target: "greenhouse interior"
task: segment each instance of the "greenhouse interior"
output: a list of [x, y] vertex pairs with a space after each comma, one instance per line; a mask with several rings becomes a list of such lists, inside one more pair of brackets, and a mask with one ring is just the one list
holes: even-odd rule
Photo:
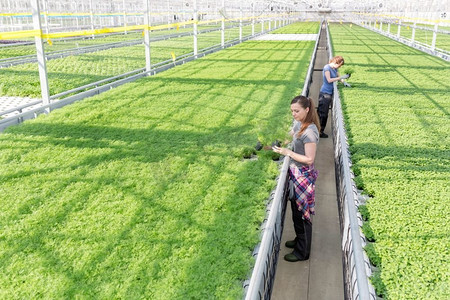
[[242, 299], [359, 300], [450, 299], [450, 87], [447, 74], [450, 70], [450, 1], [320, 0], [249, 1], [223, 0], [0, 0], [0, 265], [0, 299]]

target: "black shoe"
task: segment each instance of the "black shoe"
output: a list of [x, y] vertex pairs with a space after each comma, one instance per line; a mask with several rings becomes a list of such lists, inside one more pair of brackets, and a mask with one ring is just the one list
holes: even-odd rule
[[320, 133], [320, 138], [328, 138], [328, 135], [323, 132]]
[[285, 246], [288, 248], [294, 248], [294, 247], [296, 243], [296, 241], [294, 240], [290, 240], [292, 241], [286, 241]]
[[290, 254], [286, 254], [284, 257], [285, 260], [291, 262], [303, 261], [308, 260], [308, 258], [302, 259], [298, 258], [297, 256], [292, 253], [288, 253]]
[[255, 147], [256, 152], [257, 151], [261, 151], [259, 150], [263, 149], [263, 146], [260, 141], [258, 141]]

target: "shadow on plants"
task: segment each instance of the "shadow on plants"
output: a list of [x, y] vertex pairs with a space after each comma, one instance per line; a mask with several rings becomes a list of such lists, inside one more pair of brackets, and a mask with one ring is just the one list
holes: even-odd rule
[[[396, 56], [396, 58], [401, 60], [405, 62], [405, 65], [393, 65], [382, 55], [372, 47], [361, 37], [354, 35], [356, 40], [362, 45], [366, 46], [372, 53], [372, 55], [368, 56], [366, 60], [373, 61], [372, 56], [380, 60], [385, 62], [385, 64], [379, 64], [380, 68], [394, 68], [395, 72], [407, 82], [412, 86], [413, 86], [415, 91], [422, 94], [433, 103], [436, 107], [442, 111], [448, 116], [450, 115], [448, 111], [427, 93], [437, 93], [436, 89], [426, 89], [420, 88], [413, 82], [412, 78], [409, 78], [402, 73], [396, 68], [403, 68], [414, 69], [415, 67], [410, 65], [412, 64], [405, 60], [401, 54], [393, 52], [391, 54]], [[421, 58], [425, 57], [428, 59], [432, 59], [433, 63], [437, 63], [444, 67], [425, 66], [426, 70], [436, 68], [436, 70], [443, 70], [449, 67], [445, 63], [438, 59], [422, 53], [418, 50], [414, 50]], [[411, 88], [403, 88], [404, 94], [411, 94]], [[397, 88], [388, 88], [389, 91], [399, 92]], [[411, 50], [409, 47], [402, 45], [398, 45], [398, 46], [406, 49]], [[371, 69], [378, 64], [370, 64], [369, 64]], [[444, 87], [441, 93], [448, 93]], [[442, 86], [446, 86], [444, 82], [442, 82]]]
[[[4, 251], [11, 252], [7, 260], [2, 260], [2, 265], [11, 264], [12, 253], [20, 253], [28, 249], [49, 263], [53, 272], [62, 274], [70, 284], [60, 292], [69, 297], [94, 291], [109, 284], [112, 277], [127, 277], [119, 289], [127, 291], [127, 295], [143, 295], [149, 281], [160, 277], [171, 278], [164, 266], [169, 265], [179, 275], [177, 283], [164, 291], [175, 298], [188, 294], [195, 298], [202, 298], [214, 294], [221, 298], [231, 295], [238, 296], [241, 292], [240, 280], [244, 280], [251, 265], [251, 249], [257, 240], [257, 225], [261, 218], [252, 214], [255, 209], [264, 205], [259, 197], [248, 198], [249, 193], [266, 194], [265, 177], [259, 174], [268, 162], [244, 164], [237, 170], [228, 169], [225, 163], [229, 156], [226, 151], [210, 153], [211, 159], [204, 160], [205, 155], [197, 156], [204, 146], [217, 144], [221, 148], [221, 137], [213, 134], [177, 131], [162, 131], [155, 128], [141, 129], [129, 129], [113, 127], [91, 126], [80, 124], [39, 124], [39, 120], [13, 129], [26, 133], [28, 142], [36, 138], [36, 147], [74, 150], [60, 166], [51, 168], [47, 165], [40, 169], [33, 169], [29, 174], [51, 175], [54, 171], [66, 169], [67, 180], [60, 181], [53, 188], [57, 191], [64, 191], [71, 185], [84, 183], [89, 188], [77, 194], [30, 231], [26, 237], [16, 238], [13, 247]], [[137, 207], [117, 232], [104, 231], [103, 237], [81, 232], [70, 234], [72, 244], [87, 247], [86, 242], [96, 239], [97, 247], [82, 259], [86, 265], [78, 271], [65, 269], [65, 263], [46, 242], [47, 238], [63, 244], [66, 239], [53, 229], [60, 225], [69, 223], [76, 211], [84, 210], [91, 197], [100, 196], [101, 188], [110, 185], [128, 197], [135, 198]], [[151, 189], [139, 188], [140, 181], [149, 179], [144, 176], [133, 183], [130, 179], [146, 173], [136, 169], [135, 161], [144, 167], [149, 163], [161, 161], [179, 154], [184, 158], [179, 171], [165, 177], [163, 169], [157, 184]], [[173, 191], [171, 184], [196, 164], [211, 172], [188, 196]], [[121, 252], [133, 252], [129, 244], [139, 247], [144, 256], [135, 253], [142, 261], [137, 267], [125, 272], [118, 268], [112, 274], [106, 269], [112, 256], [120, 256], [118, 263], [133, 259], [132, 255]], [[177, 260], [187, 260], [180, 250], [189, 245], [193, 232], [198, 237], [192, 247], [196, 248], [196, 254], [189, 264], [176, 264]], [[189, 229], [185, 233], [181, 232], [168, 237], [156, 234], [154, 228], [164, 231], [172, 222], [177, 222], [179, 228]], [[220, 191], [212, 189], [220, 177], [235, 177], [232, 188]], [[115, 165], [123, 160], [122, 173], [90, 173], [99, 168], [105, 168], [109, 162]], [[39, 206], [51, 199], [56, 201], [61, 195], [57, 192], [48, 199], [39, 198], [25, 204], [19, 211], [24, 211], [25, 207]], [[170, 192], [181, 197], [169, 202], [159, 200]], [[148, 255], [156, 245], [164, 254], [161, 258]], [[234, 282], [232, 290], [213, 290], [224, 283], [229, 287], [230, 281]], [[208, 282], [212, 278], [217, 278], [205, 294], [204, 282]], [[11, 176], [24, 178], [27, 174], [21, 169]], [[88, 149], [90, 154], [80, 160], [75, 159]], [[96, 149], [108, 149], [107, 153], [94, 154]], [[106, 296], [117, 295], [121, 291], [113, 289]], [[246, 237], [241, 240], [230, 239], [230, 235]], [[209, 207], [208, 213], [203, 218], [199, 213]], [[184, 205], [173, 205], [182, 199]], [[173, 148], [173, 140], [177, 140], [177, 147]], [[131, 172], [126, 177], [127, 164]], [[254, 232], [249, 241], [248, 232]], [[227, 266], [226, 271], [218, 266]], [[29, 249], [31, 241], [34, 250]], [[33, 146], [29, 151], [37, 150]], [[192, 189], [188, 184], [185, 188]]]
[[373, 272], [370, 278], [371, 282], [373, 285], [378, 296], [385, 297], [387, 297], [387, 290], [385, 285], [381, 277], [382, 267], [382, 260], [381, 258], [376, 251], [375, 247], [376, 247], [374, 243], [367, 243], [364, 249], [367, 254], [368, 258], [373, 267], [372, 268]]

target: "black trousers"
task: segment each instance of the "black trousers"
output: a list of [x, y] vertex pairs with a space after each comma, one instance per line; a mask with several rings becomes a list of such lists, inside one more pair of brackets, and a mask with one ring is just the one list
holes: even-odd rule
[[317, 107], [320, 123], [320, 132], [324, 132], [325, 127], [326, 127], [328, 116], [330, 104], [332, 101], [332, 95], [320, 92], [319, 95], [319, 100], [318, 109]]
[[302, 260], [306, 260], [309, 259], [311, 247], [312, 233], [312, 223], [302, 218], [302, 212], [298, 210], [298, 208], [295, 200], [290, 200], [291, 204], [293, 222], [296, 235], [295, 241], [296, 241], [294, 248], [293, 254], [298, 258]]

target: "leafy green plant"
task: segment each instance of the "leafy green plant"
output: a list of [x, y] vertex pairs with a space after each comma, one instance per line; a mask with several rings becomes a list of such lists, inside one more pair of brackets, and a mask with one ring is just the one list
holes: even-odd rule
[[368, 241], [373, 242], [375, 241], [375, 237], [373, 232], [368, 221], [367, 221], [363, 223], [362, 230], [363, 234], [364, 234]]
[[360, 176], [358, 176], [354, 178], [355, 183], [357, 188], [361, 190], [364, 190], [365, 189], [364, 182], [363, 178]]
[[375, 248], [374, 243], [367, 243], [364, 249], [365, 250], [370, 261], [372, 265], [379, 267], [381, 267], [381, 263], [382, 263], [381, 259], [377, 253]]
[[351, 67], [344, 67], [340, 73], [345, 74], [353, 75], [352, 74], [354, 73], [354, 69]]
[[254, 147], [248, 146], [243, 146], [235, 152], [235, 156], [241, 158], [249, 159], [250, 158], [257, 153]]
[[364, 221], [365, 221], [369, 220], [370, 214], [368, 209], [366, 205], [359, 205], [358, 207], [358, 211], [359, 211]]
[[382, 297], [387, 298], [386, 289], [386, 288], [381, 277], [381, 273], [380, 270], [376, 270], [372, 275], [370, 279], [373, 285], [378, 296]]
[[270, 153], [271, 155], [271, 159], [274, 160], [279, 160], [281, 156], [281, 155], [275, 152], [271, 151]]

